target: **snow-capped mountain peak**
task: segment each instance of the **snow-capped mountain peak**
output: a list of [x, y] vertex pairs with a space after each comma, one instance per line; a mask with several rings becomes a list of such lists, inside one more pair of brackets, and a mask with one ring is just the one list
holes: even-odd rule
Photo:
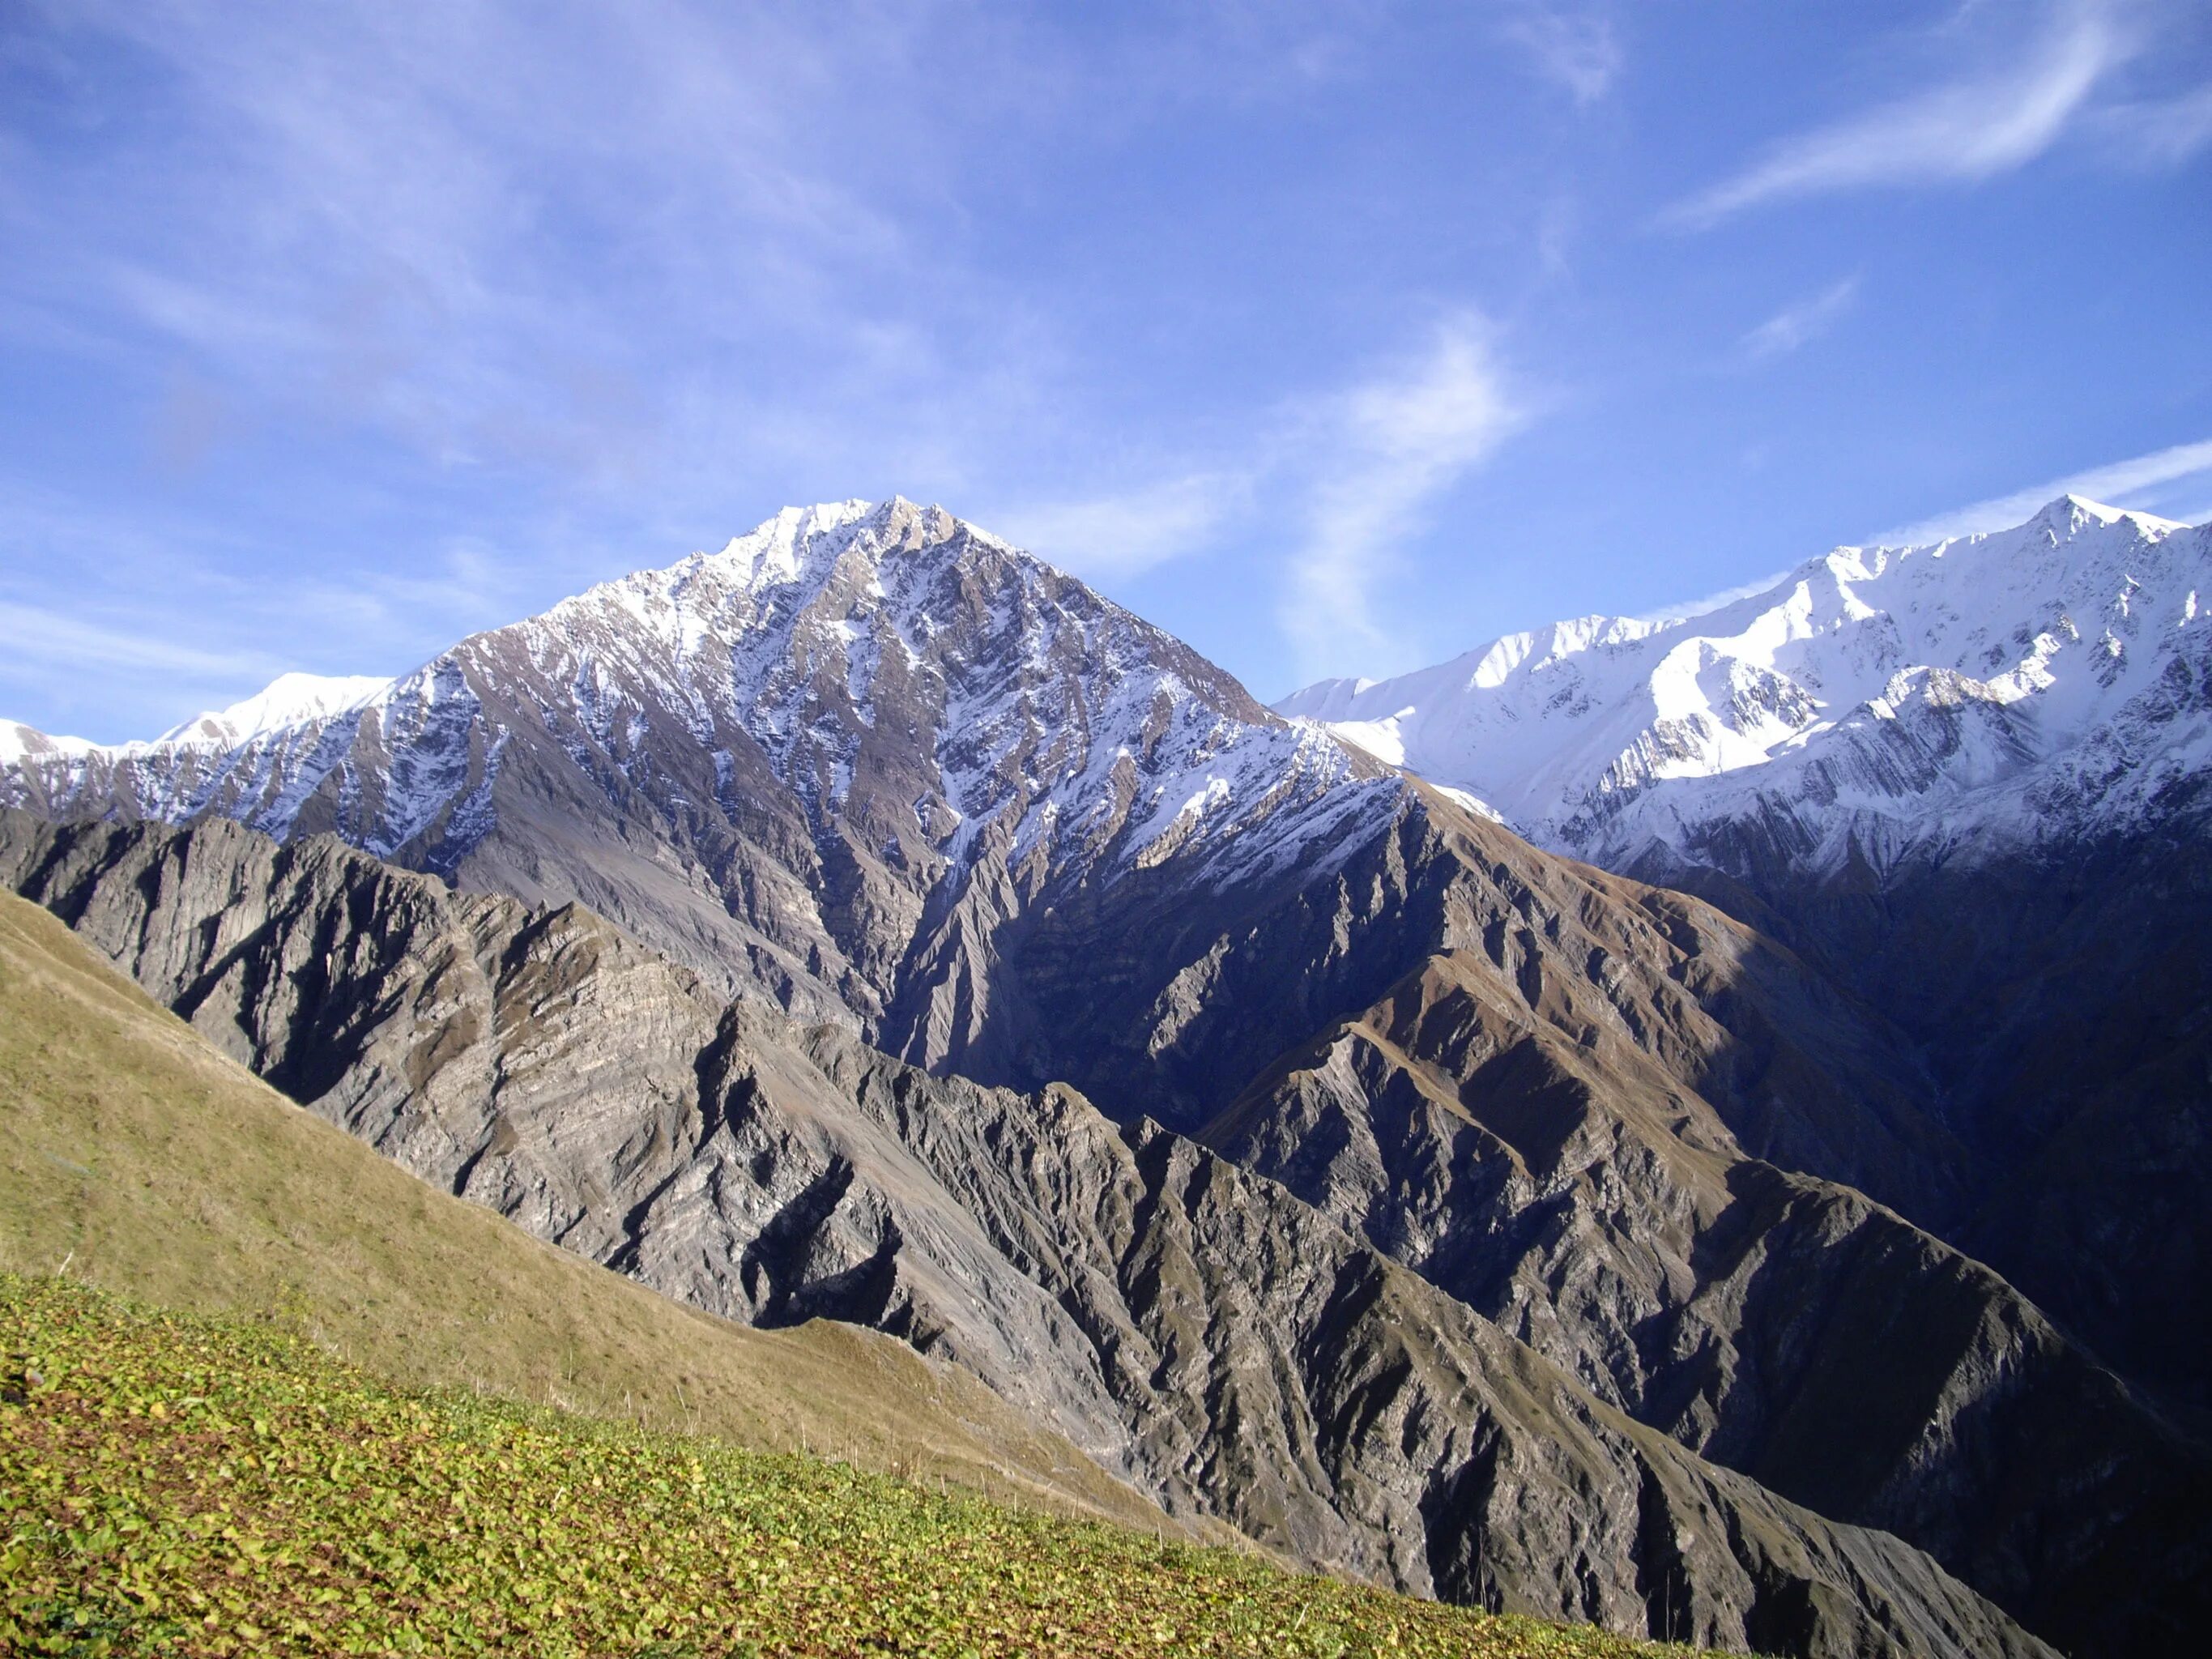
[[35, 763], [77, 757], [93, 753], [100, 747], [90, 740], [70, 736], [48, 734], [20, 722], [0, 719], [0, 767], [13, 766], [27, 760]]
[[700, 568], [711, 567], [750, 590], [802, 580], [811, 558], [818, 564], [825, 555], [833, 558], [861, 527], [881, 529], [898, 507], [911, 505], [896, 496], [881, 505], [858, 499], [800, 508], [787, 508], [748, 533], [734, 538], [718, 553], [697, 557]]
[[2069, 492], [2051, 501], [2030, 520], [2031, 527], [2043, 531], [2057, 541], [2063, 541], [2094, 525], [2112, 526], [2125, 520], [2133, 522], [2147, 533], [2166, 532], [2189, 527], [2183, 523], [2140, 511], [2114, 507]]
[[1653, 623], [1593, 617], [1508, 636], [1435, 667], [1370, 685], [1325, 681], [1277, 704], [1279, 713], [1323, 721], [1348, 742], [1491, 803], [1532, 839], [1605, 863], [1634, 863], [1656, 843], [1681, 848], [1739, 819], [1784, 816], [1815, 861], [1888, 854], [1908, 845], [1981, 843], [2057, 831], [2060, 819], [2136, 813], [2203, 764], [2212, 722], [2203, 706], [2209, 635], [2199, 618], [2212, 588], [2212, 532], [2065, 495], [2016, 528], [1918, 546], [1843, 546], [1802, 563], [1765, 590]]
[[[262, 694], [148, 742], [106, 748], [15, 736], [0, 798], [57, 816], [96, 811], [179, 820], [220, 813], [283, 837], [330, 830], [374, 854], [458, 877], [489, 858], [509, 891], [583, 898], [711, 972], [765, 951], [797, 997], [832, 982], [817, 1006], [866, 1007], [893, 994], [908, 969], [884, 951], [964, 891], [1006, 910], [1045, 890], [1099, 890], [1169, 862], [1191, 884], [1219, 887], [1328, 861], [1316, 846], [1353, 820], [1370, 785], [1393, 793], [1403, 787], [1319, 731], [1273, 716], [1213, 664], [1069, 576], [935, 507], [896, 497], [787, 509], [720, 549], [598, 585], [526, 620], [473, 635], [396, 682], [287, 677]], [[844, 963], [791, 918], [820, 905], [871, 941]], [[582, 865], [571, 856], [574, 836], [600, 836], [613, 851]], [[560, 886], [577, 869], [592, 872], [586, 891]]]
[[257, 738], [356, 710], [382, 696], [395, 683], [388, 678], [365, 676], [321, 676], [293, 672], [283, 674], [258, 693], [221, 710], [204, 712], [168, 731], [155, 740], [155, 744], [191, 744], [222, 748], [234, 747]]

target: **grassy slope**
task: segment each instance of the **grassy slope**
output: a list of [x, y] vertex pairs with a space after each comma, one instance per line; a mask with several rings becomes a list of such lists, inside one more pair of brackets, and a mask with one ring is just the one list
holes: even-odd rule
[[1162, 1540], [1122, 1527], [1065, 1521], [805, 1457], [758, 1453], [462, 1392], [412, 1395], [342, 1364], [313, 1344], [241, 1320], [144, 1311], [65, 1280], [0, 1278], [0, 1649], [48, 1654], [470, 1653], [695, 1655], [891, 1653], [952, 1656], [1190, 1654], [1566, 1656], [1619, 1659], [1653, 1650], [1606, 1635], [1406, 1600], [1325, 1578], [1289, 1576], [1247, 1553]]
[[347, 1358], [413, 1386], [465, 1385], [772, 1449], [811, 1448], [875, 1468], [953, 1480], [992, 1493], [1146, 1527], [1174, 1525], [1059, 1437], [1040, 1432], [966, 1374], [927, 1364], [896, 1340], [823, 1321], [792, 1331], [756, 1332], [704, 1316], [536, 1239], [490, 1212], [435, 1190], [272, 1091], [98, 960], [57, 919], [11, 894], [0, 893], [0, 1270], [69, 1276], [167, 1306], [252, 1311], [311, 1335]]

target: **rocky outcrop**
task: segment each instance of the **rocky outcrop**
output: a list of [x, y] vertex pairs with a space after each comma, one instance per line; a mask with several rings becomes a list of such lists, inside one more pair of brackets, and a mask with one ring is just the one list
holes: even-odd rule
[[1572, 1372], [1592, 1391], [1690, 1447], [1831, 1516], [1889, 1528], [1915, 1541], [2070, 1651], [2105, 1650], [2118, 1607], [2130, 1608], [2130, 1650], [2179, 1649], [2203, 1609], [2203, 1570], [2212, 1534], [2212, 1462], [2061, 1334], [2002, 1278], [1854, 1191], [1744, 1157], [1714, 1110], [1636, 1048], [1598, 1030], [1574, 1042], [1500, 989], [1498, 964], [1464, 951], [1435, 957], [1371, 1008], [1279, 1063], [1200, 1137], [1291, 1189]]
[[823, 1313], [872, 1324], [965, 1365], [1182, 1510], [1212, 1513], [1304, 1559], [1422, 1590], [1736, 1647], [1823, 1655], [2038, 1653], [2046, 1650], [1920, 1552], [1878, 1530], [1837, 1524], [1706, 1461], [1589, 1392], [1534, 1351], [1273, 1182], [1141, 1116], [1117, 1124], [1066, 1087], [1024, 1093], [929, 1075], [866, 1048], [837, 1026], [807, 1027], [719, 996], [582, 909], [535, 910], [383, 868], [325, 838], [282, 847], [228, 823], [175, 832], [112, 825], [58, 829], [10, 814], [0, 826], [0, 867], [230, 1053], [428, 1176], [696, 1304], [768, 1324]]
[[2212, 1271], [2200, 1200], [2212, 1176], [2212, 812], [2183, 803], [2159, 831], [1981, 860], [1915, 855], [1880, 873], [1860, 863], [1826, 878], [1796, 873], [1784, 850], [1747, 829], [1701, 844], [1691, 856], [1652, 854], [1646, 867], [1790, 939], [1802, 957], [1835, 973], [1852, 972], [1923, 1066], [1967, 1153], [1961, 1201], [1928, 1224], [1999, 1269], [2101, 1355], [2199, 1427], [2212, 1423]]

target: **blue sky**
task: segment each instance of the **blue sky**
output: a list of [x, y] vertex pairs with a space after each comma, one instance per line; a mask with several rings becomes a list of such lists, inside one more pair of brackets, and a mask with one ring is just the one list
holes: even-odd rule
[[1842, 540], [2014, 519], [2062, 485], [2191, 520], [2212, 516], [2212, 15], [2197, 0], [1809, 3], [1809, 0], [1529, 0], [792, 5], [0, 0], [0, 714], [104, 740], [149, 733], [291, 669], [388, 674], [598, 580], [718, 544], [786, 503], [903, 492], [1008, 533], [1193, 641], [1271, 698], [1321, 674], [1392, 672], [1561, 615], [1648, 611], [1753, 580]]

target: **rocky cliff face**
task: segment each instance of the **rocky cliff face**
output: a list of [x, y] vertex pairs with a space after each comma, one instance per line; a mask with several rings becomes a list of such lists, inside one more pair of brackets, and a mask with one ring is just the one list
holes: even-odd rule
[[1577, 1385], [1542, 1357], [1276, 1185], [1152, 1122], [1117, 1125], [1065, 1087], [1024, 1094], [930, 1076], [866, 1048], [836, 1026], [802, 1027], [753, 1004], [729, 1004], [580, 908], [538, 911], [384, 868], [326, 838], [283, 847], [226, 823], [181, 833], [109, 826], [59, 829], [9, 814], [0, 840], [6, 873], [262, 1074], [428, 1176], [700, 1306], [765, 1324], [823, 1314], [871, 1323], [966, 1365], [1182, 1510], [1208, 1511], [1305, 1560], [1449, 1596], [1742, 1647], [1824, 1655], [2047, 1652], [1921, 1553], [1878, 1531], [1833, 1523], [1692, 1454]]
[[1663, 623], [1594, 617], [1499, 641], [1447, 664], [1381, 684], [1327, 683], [1279, 705], [1486, 803], [1544, 846], [1702, 896], [1769, 935], [1875, 1017], [1891, 1048], [1923, 1074], [1917, 1098], [1961, 1149], [1946, 1193], [1907, 1194], [1801, 1148], [1780, 1161], [1863, 1186], [2006, 1273], [2107, 1359], [2198, 1425], [2212, 1419], [2212, 1241], [2193, 1196], [2212, 1176], [2212, 1041], [2205, 871], [2212, 866], [2212, 532], [2065, 498], [2015, 529], [1919, 548], [1838, 548], [1758, 593]]
[[2212, 1466], [1998, 1276], [1856, 1192], [1745, 1157], [1712, 1108], [1636, 1049], [1602, 1031], [1574, 1042], [1498, 990], [1496, 965], [1473, 952], [1438, 955], [1372, 1007], [1280, 1061], [1200, 1138], [1292, 1191], [1570, 1370], [1595, 1394], [1704, 1455], [1824, 1513], [1907, 1536], [2071, 1651], [2097, 1650], [2114, 1604], [2140, 1596], [2167, 1606], [2166, 1640], [2183, 1640], [2204, 1544]]
[[2192, 810], [2142, 834], [1965, 862], [1915, 855], [1875, 878], [1863, 868], [1823, 878], [1793, 878], [1785, 854], [1752, 827], [1710, 848], [1714, 863], [1654, 858], [1646, 872], [1687, 887], [1789, 940], [1809, 963], [1860, 976], [1929, 1075], [1933, 1093], [1966, 1151], [1964, 1205], [1934, 1215], [1930, 1224], [2001, 1271], [2125, 1373], [2200, 1428], [2212, 1419], [2212, 1249], [2200, 1200], [2212, 1172], [2212, 817]]

